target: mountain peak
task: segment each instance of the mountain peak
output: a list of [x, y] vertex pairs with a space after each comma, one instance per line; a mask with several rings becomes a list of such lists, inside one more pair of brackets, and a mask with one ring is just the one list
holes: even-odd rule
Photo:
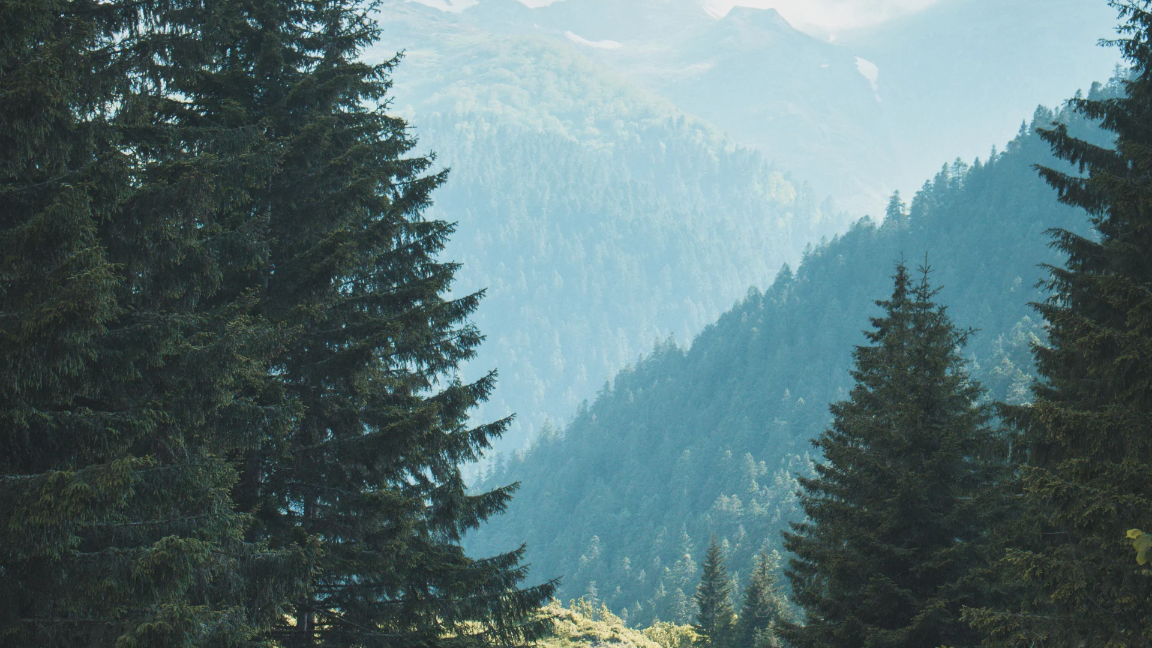
[[774, 30], [785, 29], [789, 31], [795, 31], [794, 27], [774, 8], [759, 8], [738, 6], [733, 8], [720, 20], [724, 23], [735, 25]]

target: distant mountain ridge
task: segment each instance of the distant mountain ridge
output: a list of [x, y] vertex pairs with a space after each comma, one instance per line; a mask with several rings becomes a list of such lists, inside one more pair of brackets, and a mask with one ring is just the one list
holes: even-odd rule
[[[882, 204], [889, 187], [877, 187], [876, 177], [861, 177], [861, 169], [878, 167], [875, 160], [853, 166], [835, 148], [840, 147], [863, 153], [867, 159], [892, 148], [884, 143], [884, 127], [870, 84], [856, 71], [854, 55], [795, 30], [773, 10], [735, 8], [722, 20], [711, 19], [698, 0], [567, 0], [531, 10], [516, 0], [485, 0], [461, 13], [441, 16], [461, 27], [495, 35], [527, 36], [572, 43], [572, 36], [591, 42], [610, 40], [621, 44], [616, 50], [577, 44], [576, 51], [640, 87], [670, 100], [680, 111], [703, 118], [727, 132], [735, 143], [759, 149], [767, 157], [815, 186], [819, 195], [834, 194], [848, 204], [848, 197], [867, 192], [871, 205]], [[892, 166], [892, 159], [885, 159], [882, 166]]]
[[[877, 212], [893, 189], [912, 189], [944, 159], [969, 159], [1009, 140], [1037, 103], [1054, 103], [1095, 79], [1108, 77], [1119, 56], [1095, 44], [1112, 33], [1117, 16], [1104, 0], [941, 0], [924, 10], [872, 28], [837, 34], [834, 43], [797, 31], [774, 10], [736, 7], [720, 20], [706, 14], [703, 0], [565, 0], [532, 10], [515, 0], [483, 0], [451, 19], [486, 33], [528, 35], [567, 41], [569, 33], [590, 42], [609, 40], [621, 44], [613, 50], [583, 45], [581, 53], [639, 85], [671, 100], [680, 110], [711, 122], [741, 145], [752, 147], [813, 185], [819, 196], [833, 195], [839, 204], [858, 215]], [[879, 70], [878, 91], [858, 72], [857, 56], [876, 64]]]
[[422, 149], [440, 152], [439, 163], [452, 168], [448, 183], [436, 193], [432, 216], [459, 223], [444, 256], [462, 264], [455, 293], [488, 290], [474, 321], [489, 338], [465, 369], [467, 379], [496, 368], [501, 374], [493, 400], [475, 415], [478, 421], [518, 414], [518, 421], [500, 449], [519, 449], [547, 417], [564, 420], [610, 376], [669, 335], [687, 341], [753, 285], [768, 282], [783, 262], [797, 259], [808, 241], [838, 232], [846, 220], [816, 201], [815, 194], [755, 152], [734, 146], [713, 128], [582, 55], [574, 43], [532, 35], [494, 35], [457, 22], [454, 16], [417, 5], [397, 3], [383, 24], [389, 46], [406, 49], [406, 58], [396, 72], [393, 109], [411, 120]]
[[[476, 321], [490, 339], [466, 370], [471, 377], [494, 367], [502, 372], [497, 394], [478, 419], [518, 414], [518, 423], [500, 447], [518, 449], [548, 417], [563, 421], [612, 374], [669, 334], [687, 341], [752, 286], [766, 286], [783, 261], [795, 262], [806, 245], [843, 230], [851, 218], [824, 197], [832, 190], [875, 208], [910, 168], [929, 158], [935, 165], [960, 150], [951, 146], [958, 136], [985, 151], [993, 142], [979, 136], [981, 120], [934, 120], [931, 100], [922, 111], [894, 121], [889, 95], [894, 65], [881, 50], [866, 50], [879, 64], [878, 93], [859, 71], [855, 50], [904, 38], [900, 25], [851, 47], [825, 42], [794, 30], [773, 10], [736, 9], [722, 20], [710, 19], [696, 0], [568, 0], [532, 10], [513, 0], [486, 0], [462, 13], [448, 13], [404, 0], [386, 0], [380, 7], [384, 40], [368, 57], [379, 61], [402, 49], [407, 56], [395, 72], [392, 108], [410, 120], [425, 150], [436, 150], [454, 175], [436, 197], [436, 216], [461, 224], [447, 254], [463, 263], [458, 291], [490, 289]], [[891, 133], [911, 133], [936, 145], [911, 150]], [[948, 53], [946, 49], [928, 49], [926, 66]], [[950, 115], [973, 108], [961, 95]], [[619, 42], [620, 48], [606, 49], [584, 43]], [[932, 25], [940, 23], [927, 12], [914, 18]], [[1068, 56], [1083, 53], [1069, 36]], [[1034, 76], [1052, 79], [1042, 68]]]
[[941, 0], [922, 12], [904, 16], [878, 26], [838, 35], [837, 43], [878, 66], [886, 125], [897, 135], [895, 155], [910, 161], [897, 188], [905, 188], [940, 160], [940, 151], [965, 160], [984, 154], [989, 145], [1010, 141], [1036, 104], [1055, 105], [1095, 80], [1109, 77], [1120, 58], [1115, 48], [1098, 46], [1097, 39], [1113, 38], [1118, 15], [1104, 0]]

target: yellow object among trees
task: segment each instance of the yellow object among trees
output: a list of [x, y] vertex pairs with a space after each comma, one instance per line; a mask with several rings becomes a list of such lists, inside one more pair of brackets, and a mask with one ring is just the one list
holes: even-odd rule
[[1147, 551], [1152, 547], [1152, 536], [1138, 529], [1130, 529], [1127, 533], [1127, 538], [1131, 540], [1134, 548], [1137, 553], [1137, 563], [1141, 565], [1146, 565], [1148, 561]]

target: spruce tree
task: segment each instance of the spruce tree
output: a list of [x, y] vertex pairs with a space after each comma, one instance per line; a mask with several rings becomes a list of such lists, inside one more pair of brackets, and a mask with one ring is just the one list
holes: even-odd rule
[[735, 635], [735, 648], [772, 648], [778, 645], [775, 634], [779, 623], [786, 619], [788, 615], [787, 604], [781, 587], [777, 584], [773, 569], [776, 562], [766, 551], [762, 551], [755, 559], [752, 573], [745, 589], [743, 602], [738, 618]]
[[1035, 348], [1038, 376], [1031, 404], [1002, 408], [1020, 434], [1022, 515], [1000, 567], [1005, 586], [1018, 594], [1009, 604], [971, 611], [971, 620], [990, 635], [989, 646], [1147, 646], [1152, 640], [1152, 620], [1146, 603], [1152, 596], [1152, 580], [1141, 574], [1126, 545], [1125, 530], [1152, 526], [1152, 421], [1149, 417], [1152, 383], [1152, 264], [1152, 147], [1152, 3], [1113, 2], [1124, 21], [1117, 43], [1132, 69], [1122, 98], [1074, 98], [1070, 106], [1116, 136], [1111, 146], [1100, 146], [1076, 138], [1061, 124], [1040, 133], [1058, 156], [1078, 168], [1078, 174], [1045, 167], [1038, 169], [1065, 203], [1086, 210], [1095, 233], [1083, 237], [1062, 229], [1052, 232], [1054, 246], [1068, 257], [1063, 267], [1049, 267], [1049, 299], [1035, 306], [1048, 324], [1049, 342]]
[[897, 191], [892, 195], [886, 208], [885, 219], [883, 225], [886, 228], [907, 229], [909, 217], [907, 205], [901, 197], [900, 193]]
[[914, 285], [903, 262], [897, 266], [892, 297], [878, 303], [885, 311], [866, 333], [869, 344], [855, 348], [853, 376], [856, 382], [848, 400], [832, 405], [833, 423], [814, 443], [824, 457], [813, 478], [801, 478], [801, 501], [808, 518], [785, 534], [785, 545], [793, 554], [788, 572], [795, 602], [803, 609], [803, 623], [783, 622], [782, 637], [798, 648], [857, 646], [891, 647], [970, 646], [978, 641], [960, 617], [962, 605], [975, 603], [976, 588], [967, 582], [980, 560], [982, 525], [979, 496], [992, 475], [993, 465], [978, 458], [994, 442], [980, 387], [969, 379], [959, 350], [969, 334], [954, 327], [943, 307], [934, 303], [935, 290], [929, 284], [927, 267]]
[[698, 636], [698, 645], [704, 648], [729, 648], [732, 642], [735, 619], [735, 613], [731, 602], [732, 584], [727, 573], [723, 552], [714, 536], [705, 555], [701, 579], [694, 597], [697, 608], [696, 622], [692, 625]]
[[154, 110], [168, 90], [155, 84], [140, 64], [151, 45], [141, 28], [149, 25], [147, 3], [45, 1], [4, 6], [0, 15], [3, 99], [0, 109], [0, 249], [0, 475], [0, 643], [17, 646], [227, 646], [243, 642], [281, 613], [276, 604], [249, 605], [256, 590], [272, 597], [287, 591], [268, 580], [248, 580], [275, 556], [242, 539], [247, 517], [234, 510], [229, 493], [237, 477], [231, 458], [287, 418], [262, 395], [276, 336], [251, 317], [251, 299], [218, 299], [220, 268], [233, 260], [221, 242], [237, 239], [230, 196], [245, 188], [230, 179], [244, 162], [235, 138], [220, 132], [205, 142], [202, 128], [179, 128]]
[[437, 259], [454, 226], [421, 217], [445, 174], [430, 172], [432, 158], [411, 153], [416, 144], [406, 122], [387, 113], [389, 76], [397, 60], [368, 65], [360, 55], [380, 37], [367, 3], [343, 1], [266, 3], [241, 0], [190, 5], [164, 15], [176, 40], [192, 34], [176, 51], [196, 51], [196, 35], [228, 46], [204, 50], [205, 61], [189, 74], [174, 63], [162, 70], [204, 122], [248, 127], [267, 138], [277, 153], [274, 172], [239, 197], [255, 224], [249, 228], [266, 249], [222, 274], [223, 294], [256, 296], [256, 315], [289, 337], [266, 369], [299, 413], [286, 436], [267, 435], [239, 458], [243, 472], [234, 492], [238, 505], [256, 518], [247, 539], [298, 552], [310, 583], [268, 636], [285, 645], [354, 646], [512, 643], [538, 636], [547, 626], [536, 611], [553, 591], [553, 584], [518, 590], [527, 569], [519, 563], [524, 549], [480, 561], [466, 556], [459, 544], [463, 534], [503, 508], [514, 488], [467, 494], [458, 465], [476, 459], [509, 421], [470, 427], [469, 411], [493, 389], [495, 374], [468, 385], [455, 379], [458, 364], [472, 355], [482, 336], [467, 321], [481, 295], [447, 298], [457, 266]]

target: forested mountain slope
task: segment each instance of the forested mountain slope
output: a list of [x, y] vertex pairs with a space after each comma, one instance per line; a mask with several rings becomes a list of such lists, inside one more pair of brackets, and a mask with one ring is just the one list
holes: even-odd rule
[[607, 378], [669, 334], [688, 341], [753, 285], [768, 282], [783, 261], [799, 258], [805, 243], [841, 229], [847, 221], [821, 208], [813, 194], [751, 151], [731, 146], [713, 129], [581, 56], [571, 44], [530, 36], [494, 36], [458, 26], [447, 16], [423, 6], [399, 4], [384, 23], [392, 43], [416, 42], [396, 73], [396, 108], [417, 126], [421, 149], [441, 152], [438, 164], [451, 168], [449, 181], [436, 193], [430, 215], [459, 224], [444, 257], [462, 263], [455, 294], [488, 290], [474, 320], [488, 339], [465, 372], [470, 379], [496, 368], [501, 374], [493, 400], [476, 414], [477, 421], [518, 414], [518, 421], [501, 447], [517, 449], [547, 417], [565, 418]]
[[[887, 295], [895, 261], [904, 257], [914, 264], [927, 256], [943, 289], [939, 298], [960, 326], [980, 329], [967, 349], [975, 376], [989, 386], [995, 398], [1018, 403], [1027, 396], [1031, 359], [1028, 344], [1043, 334], [1027, 303], [1039, 298], [1040, 263], [1057, 261], [1044, 232], [1053, 226], [1085, 231], [1085, 216], [1058, 204], [1050, 188], [1038, 179], [1033, 163], [1055, 164], [1034, 129], [1051, 123], [1054, 114], [1042, 109], [1005, 151], [971, 167], [958, 163], [944, 169], [917, 194], [908, 211], [892, 209], [882, 225], [865, 218], [840, 237], [809, 251], [795, 273], [785, 268], [765, 292], [753, 291], [685, 349], [667, 343], [621, 374], [561, 432], [543, 437], [528, 454], [489, 477], [489, 483], [523, 482], [509, 512], [472, 535], [469, 548], [486, 554], [526, 540], [537, 577], [564, 576], [563, 597], [593, 592], [635, 624], [658, 618], [682, 622], [689, 617], [699, 561], [710, 536], [717, 533], [727, 545], [731, 568], [741, 579], [748, 574], [753, 553], [780, 546], [779, 530], [797, 516], [792, 475], [809, 469], [808, 441], [828, 423], [828, 403], [843, 398], [849, 385], [850, 353], [877, 307], [872, 302]], [[1078, 132], [1090, 129], [1065, 113]]]
[[882, 110], [868, 81], [858, 72], [853, 52], [796, 30], [774, 10], [735, 8], [720, 20], [706, 13], [703, 0], [568, 0], [529, 10], [516, 0], [486, 0], [456, 17], [458, 23], [491, 33], [528, 34], [541, 38], [576, 43], [580, 53], [633, 82], [671, 101], [677, 108], [715, 124], [740, 143], [754, 148], [814, 183], [821, 194], [830, 194], [858, 208], [868, 203], [855, 198], [869, 194], [872, 203], [883, 200], [882, 176], [897, 164]]
[[[954, 26], [955, 9], [926, 12], [876, 35], [863, 34], [848, 47], [796, 31], [772, 10], [735, 9], [721, 20], [707, 16], [698, 0], [569, 0], [533, 10], [514, 0], [486, 0], [457, 15], [403, 0], [386, 0], [379, 13], [385, 36], [368, 57], [379, 61], [402, 49], [406, 57], [395, 73], [392, 109], [413, 123], [423, 149], [440, 153], [439, 163], [452, 169], [449, 181], [435, 197], [433, 216], [460, 224], [445, 257], [463, 263], [455, 291], [489, 290], [475, 321], [490, 339], [464, 371], [469, 379], [495, 367], [501, 377], [492, 401], [476, 415], [478, 421], [516, 413], [518, 421], [498, 447], [506, 451], [521, 447], [547, 417], [563, 421], [607, 378], [669, 334], [688, 341], [752, 286], [767, 286], [784, 260], [796, 263], [805, 244], [845, 230], [850, 219], [825, 200], [830, 183], [852, 184], [868, 204], [883, 203], [889, 186], [906, 186], [904, 168], [916, 160], [949, 158], [956, 139], [992, 143], [1000, 138], [979, 135], [991, 113], [1006, 124], [1018, 123], [1024, 94], [1047, 93], [1101, 62], [1093, 45], [1106, 6], [1058, 0], [1052, 10], [1076, 17], [1059, 52], [1028, 29], [1012, 35], [993, 29], [993, 44], [965, 49], [929, 48], [915, 75], [896, 70], [910, 59], [898, 45], [923, 33], [944, 41], [961, 32], [975, 44], [989, 39], [979, 25], [996, 19], [968, 11]], [[1008, 82], [995, 84], [998, 101], [968, 102], [964, 88], [982, 86], [990, 48], [1005, 39], [1019, 46], [1024, 68], [1042, 58], [1050, 65], [1034, 67], [1025, 92]], [[938, 107], [932, 97], [905, 92], [945, 62], [962, 93]], [[857, 44], [882, 63], [877, 93], [856, 68]], [[966, 7], [981, 0], [945, 0], [940, 7]], [[736, 139], [728, 139], [693, 113], [714, 121]], [[1023, 1], [1006, 7], [1017, 14], [1030, 10]], [[901, 150], [897, 136], [918, 144]], [[1064, 65], [1068, 57], [1084, 62], [1080, 67]], [[899, 112], [899, 128], [887, 128]]]
[[[518, 420], [499, 448], [518, 449], [548, 417], [563, 421], [602, 382], [661, 338], [690, 339], [753, 285], [767, 285], [783, 261], [798, 261], [803, 245], [844, 230], [850, 219], [823, 199], [830, 193], [858, 198], [856, 206], [883, 204], [890, 186], [907, 186], [908, 170], [951, 155], [957, 143], [1006, 141], [993, 133], [1028, 114], [1020, 107], [1112, 59], [1093, 46], [1113, 12], [1102, 4], [1055, 0], [1049, 11], [1063, 15], [1064, 43], [1058, 49], [1029, 29], [1010, 34], [980, 26], [999, 23], [969, 6], [980, 0], [942, 0], [941, 7], [843, 45], [796, 31], [773, 10], [735, 9], [719, 20], [708, 15], [699, 0], [568, 0], [533, 10], [514, 0], [485, 0], [461, 13], [448, 13], [413, 2], [386, 0], [379, 9], [385, 37], [368, 58], [379, 61], [403, 49], [405, 61], [395, 72], [392, 109], [413, 123], [424, 150], [434, 150], [453, 174], [435, 198], [434, 216], [460, 224], [446, 257], [463, 263], [456, 291], [489, 290], [476, 321], [489, 340], [466, 370], [466, 379], [497, 367], [500, 386], [477, 420], [517, 414]], [[1012, 42], [1030, 75], [1025, 91], [1010, 83], [988, 83], [983, 72], [1000, 42]], [[961, 90], [938, 106], [940, 93], [907, 93], [945, 63]], [[967, 49], [929, 48], [916, 68], [899, 44], [921, 37], [951, 42], [960, 34], [977, 45]], [[856, 67], [859, 50], [883, 62], [876, 90]], [[997, 101], [969, 102], [965, 89], [996, 85]], [[1004, 8], [1016, 15], [1039, 9], [1022, 0]]]

